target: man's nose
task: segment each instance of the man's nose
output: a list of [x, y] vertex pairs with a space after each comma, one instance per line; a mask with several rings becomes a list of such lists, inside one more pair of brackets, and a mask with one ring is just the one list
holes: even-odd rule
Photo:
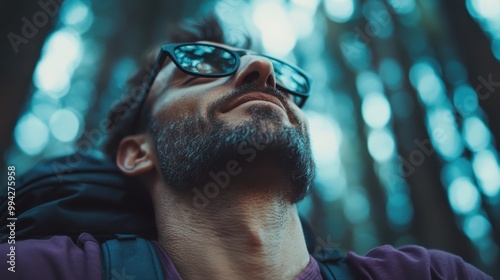
[[248, 84], [254, 84], [261, 87], [276, 87], [276, 82], [273, 65], [271, 61], [264, 57], [252, 55], [246, 55], [241, 57], [240, 65], [235, 75], [235, 87], [237, 88], [243, 85]]

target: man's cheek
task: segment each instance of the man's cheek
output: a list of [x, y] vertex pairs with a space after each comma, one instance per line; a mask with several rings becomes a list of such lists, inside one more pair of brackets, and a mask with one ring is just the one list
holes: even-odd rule
[[199, 110], [194, 102], [185, 99], [180, 96], [169, 96], [156, 101], [153, 110], [153, 116], [157, 119], [164, 121], [170, 121], [196, 115], [198, 114], [197, 110]]

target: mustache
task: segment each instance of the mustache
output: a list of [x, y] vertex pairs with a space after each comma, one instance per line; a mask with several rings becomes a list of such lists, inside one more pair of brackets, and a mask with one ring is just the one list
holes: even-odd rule
[[224, 96], [219, 99], [211, 104], [208, 109], [208, 115], [209, 119], [213, 120], [218, 109], [222, 106], [228, 104], [242, 95], [253, 92], [260, 92], [271, 95], [279, 100], [283, 105], [288, 112], [292, 114], [295, 119], [298, 120], [297, 116], [293, 112], [288, 104], [286, 94], [276, 88], [272, 87], [262, 87], [255, 84], [245, 84], [241, 86], [224, 94]]

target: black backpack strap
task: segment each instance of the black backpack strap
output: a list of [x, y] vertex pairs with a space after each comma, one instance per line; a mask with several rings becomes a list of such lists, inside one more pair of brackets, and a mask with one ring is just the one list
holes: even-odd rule
[[144, 239], [134, 235], [116, 234], [117, 239], [112, 239], [105, 242], [101, 245], [102, 253], [102, 262], [103, 280], [134, 279], [132, 278], [141, 279], [161, 280], [165, 279], [164, 273], [159, 259], [153, 246], [150, 241]]
[[[16, 241], [20, 240], [44, 238], [48, 236], [61, 235], [70, 236], [75, 242], [81, 233], [89, 233], [100, 243], [115, 237], [115, 233], [122, 233], [135, 234], [144, 238], [155, 240], [157, 234], [154, 211], [150, 195], [146, 188], [137, 181], [131, 177], [126, 177], [121, 173], [113, 160], [92, 154], [86, 156], [76, 153], [71, 155], [45, 160], [35, 165], [31, 170], [16, 178], [15, 208], [17, 217], [16, 224]], [[8, 224], [9, 212], [8, 187], [0, 188], [0, 243], [7, 242], [9, 229]]]
[[332, 280], [354, 280], [355, 278], [351, 273], [345, 261], [345, 259], [337, 249], [328, 248], [320, 251], [315, 255], [315, 259], [316, 259], [322, 275], [323, 279]]

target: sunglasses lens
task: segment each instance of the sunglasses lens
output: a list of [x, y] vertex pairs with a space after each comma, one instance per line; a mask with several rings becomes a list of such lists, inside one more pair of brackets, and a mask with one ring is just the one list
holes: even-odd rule
[[237, 61], [236, 57], [231, 53], [221, 48], [215, 46], [201, 45], [182, 45], [174, 49], [174, 54], [177, 61], [184, 70], [195, 74], [212, 75], [216, 76], [230, 73], [234, 71], [236, 67]]
[[309, 84], [307, 78], [301, 73], [289, 65], [277, 60], [271, 59], [275, 73], [275, 75], [277, 80], [277, 84], [290, 91], [301, 94], [307, 94], [309, 91]]

